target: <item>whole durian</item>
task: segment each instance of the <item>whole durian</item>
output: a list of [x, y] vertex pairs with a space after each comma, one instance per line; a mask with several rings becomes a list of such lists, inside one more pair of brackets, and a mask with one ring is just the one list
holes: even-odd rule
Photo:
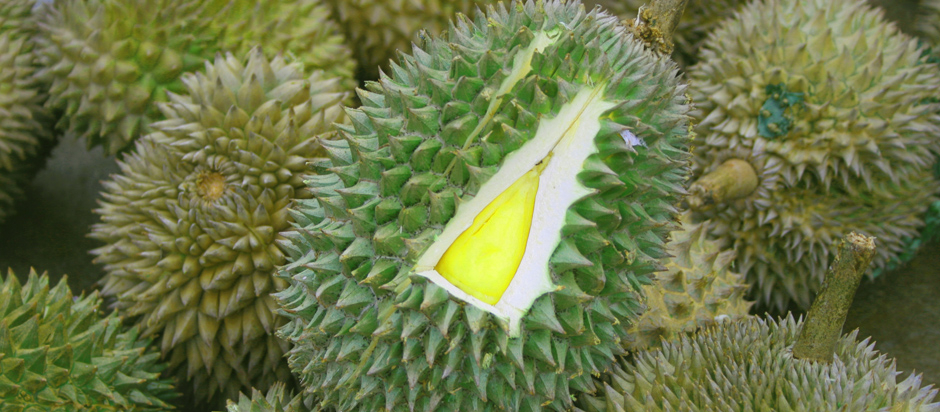
[[237, 402], [231, 400], [227, 401], [227, 412], [298, 412], [310, 410], [310, 405], [306, 405], [302, 400], [300, 395], [294, 395], [288, 392], [283, 383], [277, 383], [270, 387], [266, 395], [256, 389], [252, 388], [250, 397], [240, 393]]
[[[746, 276], [760, 302], [781, 310], [791, 301], [806, 308], [819, 285], [832, 253], [832, 241], [853, 230], [878, 238], [880, 246], [872, 265], [877, 271], [902, 251], [906, 240], [917, 236], [924, 223], [924, 215], [940, 189], [940, 183], [932, 171], [940, 145], [940, 117], [936, 116], [938, 105], [927, 100], [940, 88], [940, 70], [921, 56], [916, 40], [901, 33], [877, 11], [859, 0], [770, 0], [751, 3], [709, 37], [702, 52], [702, 62], [689, 69], [690, 91], [700, 122], [696, 130], [701, 139], [694, 151], [693, 174], [716, 176], [733, 167], [751, 168], [756, 176], [756, 188], [742, 197], [696, 208], [698, 215], [713, 220], [713, 235], [737, 249], [736, 269]], [[697, 194], [696, 183], [690, 190]]]
[[940, 403], [931, 403], [938, 391], [930, 386], [921, 388], [920, 375], [912, 375], [898, 383], [894, 361], [874, 351], [868, 339], [857, 342], [857, 330], [843, 336], [837, 343], [835, 356], [831, 364], [794, 358], [791, 352], [803, 323], [789, 315], [782, 320], [750, 318], [737, 322], [725, 322], [706, 329], [692, 336], [681, 336], [677, 340], [664, 343], [661, 349], [637, 353], [632, 364], [621, 360], [606, 377], [603, 390], [596, 396], [585, 395], [581, 401], [584, 411], [810, 411], [816, 412], [895, 411], [939, 411]]
[[[688, 2], [677, 26], [673, 40], [676, 48], [671, 56], [683, 67], [693, 64], [697, 61], [698, 52], [709, 33], [718, 26], [721, 21], [733, 15], [735, 11], [745, 4], [746, 0], [694, 0]], [[651, 2], [648, 0], [586, 0], [585, 4], [602, 6], [625, 21], [632, 21], [636, 19], [640, 7]]]
[[580, 2], [519, 1], [489, 7], [472, 21], [460, 15], [443, 37], [427, 37], [377, 82], [369, 82], [359, 94], [363, 107], [347, 111], [353, 125], [340, 127], [342, 140], [322, 142], [330, 158], [307, 183], [315, 199], [298, 201], [294, 214], [299, 230], [286, 235], [290, 263], [279, 272], [291, 285], [276, 295], [290, 321], [278, 333], [293, 344], [288, 361], [311, 397], [322, 400], [319, 405], [346, 411], [530, 411], [571, 409], [574, 392], [595, 390], [590, 375], [604, 371], [623, 350], [628, 325], [637, 315], [640, 290], [667, 255], [665, 240], [674, 224], [685, 175], [689, 135], [688, 103], [674, 63], [649, 53], [614, 17], [599, 11], [586, 12]]
[[380, 67], [384, 70], [388, 69], [390, 60], [396, 58], [399, 52], [407, 53], [421, 30], [436, 36], [446, 29], [449, 21], [458, 13], [471, 14], [477, 7], [495, 1], [483, 0], [326, 0], [332, 11], [335, 20], [339, 22], [358, 62], [360, 79], [373, 80], [378, 78]]
[[37, 169], [37, 162], [53, 144], [50, 114], [42, 107], [47, 97], [42, 86], [35, 77], [36, 63], [32, 40], [36, 30], [31, 11], [33, 2], [29, 0], [5, 0], [0, 3], [0, 223], [13, 212], [15, 201], [23, 195], [21, 188]]
[[121, 173], [104, 182], [102, 207], [96, 210], [103, 222], [95, 225], [90, 236], [107, 244], [92, 251], [107, 273], [102, 282], [102, 295], [117, 298], [116, 309], [127, 316], [135, 317], [145, 336], [162, 335], [161, 351], [170, 358], [170, 366], [194, 381], [196, 394], [205, 400], [220, 392], [227, 398], [235, 398], [239, 390], [254, 387], [264, 390], [277, 381], [293, 381], [283, 356], [289, 345], [273, 336], [275, 329], [285, 321], [276, 315], [277, 305], [271, 293], [286, 286], [286, 282], [274, 277], [275, 267], [285, 263], [285, 256], [277, 244], [291, 224], [288, 206], [296, 199], [308, 197], [301, 176], [318, 150], [317, 138], [332, 133], [331, 124], [344, 118], [340, 103], [349, 93], [339, 85], [340, 78], [325, 78], [321, 71], [305, 77], [302, 63], [290, 63], [280, 56], [269, 61], [257, 48], [242, 62], [230, 54], [205, 63], [205, 72], [183, 75], [184, 95], [170, 94], [170, 101], [159, 106], [167, 120], [152, 124], [154, 132], [142, 139], [120, 165]]
[[269, 58], [280, 52], [290, 52], [309, 65], [307, 71], [322, 70], [339, 77], [351, 76], [353, 68], [349, 52], [344, 49], [337, 27], [328, 18], [327, 10], [308, 0], [281, 0], [277, 1], [227, 0], [202, 1], [190, 0], [54, 0], [51, 5], [44, 6], [40, 23], [43, 61], [48, 68], [41, 73], [42, 78], [51, 82], [49, 107], [63, 113], [57, 127], [87, 139], [89, 146], [102, 145], [108, 155], [129, 148], [134, 139], [150, 132], [149, 125], [161, 119], [157, 103], [167, 101], [167, 92], [179, 93], [184, 89], [179, 75], [200, 69], [204, 61], [225, 50], [242, 57], [255, 45], [263, 45]]
[[50, 290], [48, 276], [31, 270], [25, 284], [21, 284], [11, 269], [5, 281], [0, 277], [0, 405], [4, 411], [161, 411], [173, 408], [165, 402], [177, 397], [171, 381], [158, 377], [167, 366], [159, 362], [159, 354], [150, 347], [150, 341], [140, 337], [136, 327], [128, 329], [122, 326], [122, 320], [115, 312], [105, 316], [100, 312], [101, 300], [96, 291], [87, 296], [73, 297], [64, 277]]
[[662, 339], [669, 340], [676, 339], [679, 334], [693, 332], [700, 328], [714, 324], [719, 319], [737, 320], [747, 316], [753, 303], [743, 299], [748, 287], [743, 282], [742, 276], [729, 270], [735, 255], [733, 250], [723, 249], [714, 241], [708, 239], [709, 222], [693, 223], [690, 213], [686, 212], [681, 215], [679, 230], [671, 233], [671, 240], [666, 244], [668, 253], [672, 256], [665, 261], [666, 271], [656, 273], [653, 283], [643, 286], [644, 306], [638, 319], [630, 325], [629, 336], [625, 341], [626, 347], [630, 351], [658, 347]]

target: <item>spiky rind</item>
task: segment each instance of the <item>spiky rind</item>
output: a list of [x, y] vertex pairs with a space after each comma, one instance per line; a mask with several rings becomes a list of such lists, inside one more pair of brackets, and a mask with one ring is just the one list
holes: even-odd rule
[[940, 0], [920, 0], [918, 7], [915, 30], [916, 34], [936, 46], [940, 46]]
[[49, 276], [31, 271], [25, 284], [21, 284], [11, 269], [5, 280], [0, 279], [0, 400], [3, 410], [18, 411], [42, 410], [47, 411], [161, 411], [173, 408], [167, 402], [177, 397], [171, 381], [159, 378], [166, 365], [159, 362], [159, 354], [150, 347], [150, 341], [140, 337], [136, 327], [128, 329], [122, 326], [122, 319], [115, 313], [105, 316], [100, 313], [101, 300], [96, 292], [86, 296], [73, 297], [64, 276], [55, 287], [49, 288]]
[[491, 2], [484, 0], [327, 0], [334, 17], [342, 26], [349, 45], [353, 48], [355, 58], [359, 63], [360, 79], [373, 80], [378, 78], [379, 68], [387, 69], [390, 61], [398, 56], [398, 52], [407, 53], [421, 30], [433, 35], [437, 35], [445, 31], [449, 22], [458, 13], [471, 14], [477, 6]]
[[311, 405], [305, 405], [300, 395], [294, 395], [287, 391], [283, 383], [277, 383], [270, 388], [265, 395], [256, 389], [252, 388], [250, 397], [249, 397], [240, 392], [237, 403], [231, 400], [227, 401], [227, 412], [299, 412], [309, 410]]
[[845, 335], [838, 341], [832, 363], [825, 363], [793, 358], [791, 351], [803, 323], [789, 315], [781, 320], [752, 318], [736, 322], [726, 322], [706, 329], [692, 336], [682, 336], [675, 341], [666, 342], [660, 350], [639, 352], [632, 363], [621, 361], [604, 380], [604, 388], [599, 397], [585, 396], [582, 403], [586, 411], [717, 411], [740, 410], [841, 411], [873, 411], [878, 410], [934, 412], [940, 410], [940, 403], [931, 403], [938, 391], [930, 386], [921, 387], [921, 375], [912, 375], [898, 383], [894, 360], [876, 352], [868, 339], [857, 342], [857, 330]]
[[695, 147], [693, 173], [698, 176], [710, 172], [730, 158], [744, 159], [753, 165], [761, 181], [753, 194], [703, 213], [716, 224], [713, 233], [737, 249], [736, 269], [746, 275], [759, 301], [781, 310], [791, 301], [807, 308], [831, 258], [833, 243], [851, 229], [877, 238], [880, 246], [871, 266], [879, 269], [903, 249], [904, 238], [914, 238], [924, 224], [923, 215], [940, 188], [932, 170], [940, 144], [940, 119], [934, 114], [938, 105], [926, 101], [940, 86], [938, 65], [925, 63], [914, 39], [902, 34], [877, 11], [858, 0], [822, 1], [775, 0], [752, 3], [712, 35], [702, 51], [703, 61], [689, 70], [692, 98], [696, 103], [701, 143]]
[[300, 175], [308, 171], [307, 163], [316, 157], [317, 139], [331, 132], [331, 123], [344, 120], [340, 103], [348, 94], [339, 85], [339, 78], [324, 79], [319, 71], [306, 78], [301, 63], [289, 63], [279, 56], [269, 61], [256, 49], [242, 61], [229, 54], [206, 63], [204, 72], [183, 75], [186, 94], [172, 96], [161, 108], [166, 120], [153, 124], [155, 132], [138, 141], [135, 152], [119, 163], [122, 172], [104, 183], [103, 200], [96, 212], [103, 222], [95, 225], [90, 236], [107, 244], [92, 251], [96, 262], [105, 266], [102, 295], [117, 297], [116, 308], [136, 320], [148, 337], [162, 332], [162, 352], [170, 357], [171, 367], [195, 381], [196, 394], [206, 399], [220, 392], [229, 399], [237, 396], [239, 390], [254, 387], [264, 390], [277, 381], [290, 382], [292, 378], [283, 357], [288, 345], [274, 336], [275, 329], [285, 322], [275, 314], [277, 304], [269, 294], [286, 286], [286, 282], [274, 277], [274, 268], [286, 262], [278, 243], [282, 238], [279, 232], [291, 227], [288, 206], [296, 199], [309, 197]]
[[[676, 28], [674, 38], [675, 49], [672, 56], [683, 68], [695, 63], [698, 59], [698, 53], [707, 36], [718, 26], [721, 21], [733, 15], [736, 10], [747, 2], [743, 0], [710, 0], [708, 1], [689, 1]], [[650, 2], [646, 0], [586, 0], [585, 4], [602, 6], [625, 21], [632, 21], [636, 19], [640, 7]]]
[[[625, 327], [636, 315], [639, 290], [666, 255], [665, 239], [672, 228], [686, 170], [689, 108], [673, 62], [652, 56], [610, 15], [586, 12], [580, 4], [555, 1], [531, 1], [494, 6], [473, 20], [458, 18], [445, 38], [427, 37], [377, 82], [360, 91], [362, 108], [348, 110], [353, 125], [341, 128], [343, 140], [323, 143], [332, 162], [321, 165], [322, 174], [307, 179], [315, 199], [299, 201], [293, 214], [301, 230], [289, 234], [285, 246], [291, 262], [280, 272], [291, 286], [276, 295], [291, 321], [278, 332], [294, 344], [288, 360], [310, 394], [327, 406], [347, 411], [570, 410], [573, 392], [594, 389], [590, 375], [602, 372], [623, 349]], [[521, 330], [512, 337], [506, 320], [458, 298], [414, 271], [413, 265], [455, 214], [500, 167], [506, 155], [533, 139], [541, 119], [550, 119], [580, 91], [591, 87], [613, 107], [600, 116], [600, 132], [590, 137], [599, 151], [577, 168], [580, 184], [594, 191], [568, 209], [561, 241], [547, 265], [555, 290], [537, 298], [521, 321]], [[533, 48], [534, 39], [551, 39], [540, 52]], [[639, 143], [634, 147], [622, 133], [632, 133]], [[496, 94], [508, 77], [512, 88]], [[533, 50], [529, 65], [522, 50]]]
[[23, 196], [21, 188], [37, 169], [36, 162], [52, 144], [51, 115], [42, 107], [47, 97], [43, 87], [34, 76], [37, 65], [32, 42], [36, 29], [31, 11], [32, 1], [12, 0], [0, 3], [0, 90], [2, 94], [0, 101], [0, 222], [4, 221], [13, 211], [15, 201]]
[[197, 70], [218, 52], [227, 51], [243, 57], [253, 46], [262, 45], [268, 58], [283, 52], [293, 53], [310, 66], [308, 71], [323, 70], [345, 78], [351, 77], [352, 63], [334, 24], [328, 22], [326, 10], [309, 1], [297, 0], [269, 1], [87, 0], [55, 0], [51, 6], [46, 6], [40, 21], [43, 63], [47, 67], [40, 76], [51, 83], [49, 108], [63, 112], [57, 127], [86, 139], [89, 146], [102, 145], [108, 154], [115, 154], [129, 148], [134, 139], [151, 131], [150, 124], [162, 119], [157, 103], [167, 101], [167, 92], [180, 93], [184, 88], [180, 80], [180, 74]]
[[737, 320], [747, 316], [753, 303], [744, 299], [748, 286], [744, 284], [742, 276], [730, 270], [735, 255], [733, 250], [721, 248], [717, 242], [708, 239], [709, 221], [694, 223], [689, 212], [682, 213], [680, 229], [672, 233], [667, 249], [671, 257], [665, 261], [666, 271], [657, 273], [652, 284], [643, 286], [644, 304], [645, 308], [640, 316], [630, 327], [629, 334], [633, 339], [626, 341], [627, 350], [633, 351], [658, 347], [662, 340], [675, 340], [681, 334], [693, 332], [701, 328], [715, 324], [716, 319]]

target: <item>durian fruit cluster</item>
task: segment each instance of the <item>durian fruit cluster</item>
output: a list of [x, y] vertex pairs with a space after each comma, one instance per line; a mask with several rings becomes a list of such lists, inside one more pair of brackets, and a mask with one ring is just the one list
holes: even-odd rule
[[[888, 360], [847, 335], [831, 368], [797, 362], [787, 355], [799, 322], [750, 319], [747, 289], [765, 305], [808, 304], [836, 242], [845, 230], [864, 230], [879, 236], [879, 268], [897, 258], [931, 217], [923, 217], [940, 190], [934, 171], [940, 128], [936, 95], [940, 72], [916, 43], [859, 0], [780, 0], [693, 2], [678, 30], [676, 58], [690, 68], [649, 50], [617, 15], [570, 0], [481, 1], [151, 0], [1, 0], [0, 85], [13, 91], [0, 100], [0, 221], [35, 166], [27, 161], [51, 147], [53, 133], [73, 135], [120, 157], [118, 172], [105, 182], [91, 237], [103, 244], [90, 252], [106, 273], [90, 297], [73, 299], [64, 282], [49, 290], [47, 278], [32, 274], [24, 287], [11, 274], [0, 292], [0, 394], [16, 410], [158, 410], [169, 408], [178, 390], [195, 397], [203, 410], [227, 405], [228, 411], [455, 411], [795, 409], [878, 408], [939, 409], [915, 377], [898, 384]], [[731, 158], [748, 162], [759, 178], [753, 194], [708, 208], [683, 210], [690, 184]]]

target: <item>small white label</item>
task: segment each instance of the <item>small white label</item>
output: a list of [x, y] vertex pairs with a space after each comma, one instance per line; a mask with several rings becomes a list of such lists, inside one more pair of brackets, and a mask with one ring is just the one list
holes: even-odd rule
[[639, 145], [640, 146], [647, 147], [644, 141], [640, 138], [631, 133], [628, 129], [624, 129], [620, 133], [623, 139], [626, 143], [632, 147]]

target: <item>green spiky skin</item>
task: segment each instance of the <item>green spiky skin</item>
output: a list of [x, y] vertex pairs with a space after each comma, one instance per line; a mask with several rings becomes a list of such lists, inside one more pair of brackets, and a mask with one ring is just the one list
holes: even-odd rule
[[37, 169], [37, 161], [52, 144], [54, 139], [51, 130], [51, 117], [43, 107], [46, 97], [43, 87], [35, 78], [36, 65], [31, 36], [35, 36], [36, 28], [31, 12], [32, 0], [10, 0], [0, 3], [0, 91], [3, 95], [0, 99], [0, 222], [4, 221], [13, 211], [15, 201], [23, 196], [21, 188]]
[[266, 395], [256, 389], [252, 388], [250, 397], [240, 393], [237, 402], [230, 400], [227, 403], [227, 412], [298, 412], [311, 410], [311, 405], [305, 405], [300, 395], [294, 395], [288, 392], [283, 383], [279, 383], [272, 386], [268, 391]]
[[[52, 6], [46, 7], [40, 22], [43, 60], [47, 68], [40, 75], [51, 83], [49, 107], [62, 113], [57, 127], [86, 139], [89, 146], [102, 145], [108, 155], [130, 148], [134, 139], [150, 132], [150, 123], [162, 119], [156, 103], [167, 101], [167, 92], [179, 93], [184, 89], [179, 75], [200, 69], [204, 61], [230, 46], [237, 56], [245, 55], [255, 45], [262, 44], [269, 58], [283, 51], [293, 52], [312, 69], [325, 70], [340, 76], [351, 76], [352, 64], [334, 24], [327, 22], [325, 10], [307, 1], [265, 1], [210, 2], [179, 0], [55, 0]], [[292, 51], [286, 47], [301, 47]]]
[[[675, 47], [672, 57], [684, 68], [697, 62], [699, 50], [710, 32], [719, 25], [721, 21], [729, 17], [747, 1], [744, 0], [709, 0], [705, 1], [689, 1], [677, 27], [673, 39]], [[632, 21], [636, 19], [639, 8], [650, 1], [645, 0], [589, 0], [584, 3], [591, 6], [599, 5], [605, 8], [625, 21]]]
[[605, 379], [604, 389], [598, 397], [586, 396], [582, 399], [583, 410], [590, 412], [656, 411], [817, 411], [821, 412], [850, 411], [855, 412], [880, 410], [930, 412], [940, 411], [940, 403], [931, 403], [938, 391], [930, 386], [921, 388], [920, 375], [912, 375], [902, 382], [897, 382], [894, 361], [875, 351], [869, 340], [857, 341], [857, 330], [842, 337], [837, 344], [833, 361], [829, 364], [793, 358], [791, 352], [802, 324], [789, 315], [782, 320], [751, 318], [738, 322], [726, 322], [704, 330], [691, 337], [682, 335], [677, 341], [666, 342], [660, 350], [637, 353], [632, 364], [621, 361]]
[[220, 393], [227, 399], [252, 386], [264, 390], [276, 382], [291, 382], [292, 377], [283, 356], [288, 345], [274, 336], [275, 329], [285, 322], [275, 314], [277, 304], [269, 294], [286, 286], [286, 282], [274, 277], [274, 267], [285, 263], [285, 255], [276, 244], [282, 231], [290, 227], [291, 218], [286, 209], [294, 199], [309, 197], [301, 177], [318, 149], [317, 139], [330, 131], [331, 123], [344, 120], [340, 102], [348, 96], [338, 78], [324, 79], [319, 71], [305, 78], [301, 63], [289, 63], [279, 56], [269, 61], [256, 48], [246, 60], [218, 56], [214, 63], [207, 62], [205, 73], [183, 75], [186, 94], [171, 96], [171, 101], [160, 106], [167, 120], [152, 124], [155, 132], [140, 140], [135, 151], [120, 163], [121, 173], [104, 183], [102, 207], [96, 210], [103, 222], [95, 225], [90, 236], [107, 244], [92, 251], [96, 262], [105, 266], [102, 295], [117, 298], [116, 308], [137, 321], [146, 336], [162, 334], [162, 352], [170, 357], [170, 367], [194, 381], [196, 394], [203, 400]]
[[[364, 107], [348, 111], [353, 125], [341, 127], [341, 140], [324, 143], [331, 161], [321, 165], [323, 173], [307, 180], [315, 199], [299, 201], [293, 215], [302, 230], [288, 234], [289, 263], [280, 273], [291, 286], [276, 295], [291, 321], [278, 332], [293, 344], [288, 361], [310, 395], [323, 401], [319, 405], [346, 411], [529, 411], [570, 409], [574, 392], [594, 390], [590, 375], [602, 372], [623, 349], [626, 325], [636, 317], [639, 290], [661, 266], [666, 238], [675, 221], [689, 143], [688, 105], [673, 62], [651, 55], [610, 15], [585, 12], [579, 3], [548, 1], [493, 6], [473, 21], [460, 17], [445, 38], [428, 37], [378, 82], [370, 82], [359, 94]], [[548, 263], [556, 289], [535, 300], [514, 338], [502, 319], [458, 298], [414, 271], [414, 263], [460, 207], [499, 169], [505, 156], [533, 138], [540, 118], [549, 119], [586, 84], [607, 84], [603, 98], [618, 105], [603, 115], [594, 143], [599, 151], [581, 165], [579, 183], [596, 190], [568, 208], [561, 241]], [[505, 95], [493, 96], [513, 66], [514, 57], [545, 29], [561, 40], [532, 55], [531, 66]], [[647, 145], [630, 147], [621, 134], [627, 126]], [[476, 126], [483, 137], [463, 146]], [[498, 105], [491, 119], [484, 115], [491, 100]]]
[[919, 5], [916, 21], [915, 33], [934, 45], [940, 46], [940, 0], [922, 0]]
[[751, 4], [715, 32], [702, 50], [703, 62], [689, 69], [690, 93], [698, 109], [700, 145], [695, 145], [693, 174], [701, 177], [732, 157], [745, 160], [754, 166], [760, 181], [754, 193], [701, 213], [714, 222], [714, 235], [737, 248], [736, 269], [745, 275], [759, 301], [781, 311], [790, 301], [807, 308], [833, 255], [835, 241], [851, 230], [878, 238], [877, 254], [871, 265], [876, 270], [903, 251], [905, 238], [917, 238], [928, 206], [936, 199], [940, 184], [932, 172], [940, 142], [940, 119], [935, 114], [938, 104], [926, 102], [940, 86], [938, 65], [925, 63], [915, 39], [902, 34], [877, 11], [858, 0], [822, 1], [775, 0]]
[[150, 347], [150, 340], [141, 338], [136, 327], [128, 329], [122, 326], [122, 319], [115, 313], [105, 316], [100, 313], [101, 300], [96, 292], [74, 298], [64, 276], [56, 286], [49, 288], [49, 276], [31, 271], [25, 284], [21, 284], [10, 270], [5, 281], [0, 278], [0, 408], [4, 411], [161, 411], [173, 408], [166, 403], [177, 396], [170, 380], [159, 378], [166, 365], [159, 362], [159, 354]]
[[753, 303], [743, 299], [748, 287], [743, 282], [743, 276], [731, 271], [730, 267], [735, 255], [733, 250], [721, 248], [717, 242], [707, 239], [709, 222], [694, 223], [689, 212], [681, 214], [681, 229], [672, 233], [667, 249], [671, 257], [665, 263], [666, 271], [657, 273], [652, 284], [643, 286], [644, 303], [645, 309], [642, 314], [630, 327], [629, 333], [632, 340], [625, 341], [627, 350], [633, 351], [658, 347], [661, 341], [676, 339], [680, 334], [691, 333], [701, 328], [715, 324], [716, 319], [737, 320], [746, 317]]
[[359, 65], [359, 78], [365, 80], [374, 80], [378, 78], [380, 67], [386, 71], [389, 66], [389, 61], [397, 58], [399, 52], [410, 53], [412, 42], [416, 40], [420, 30], [435, 36], [447, 29], [447, 24], [458, 13], [470, 15], [477, 6], [492, 2], [487, 0], [327, 0], [334, 17], [342, 26], [349, 45], [354, 49], [354, 55]]
[[238, 55], [257, 45], [261, 45], [268, 57], [273, 57], [273, 53], [286, 50], [295, 61], [304, 63], [306, 71], [321, 70], [329, 77], [335, 77], [343, 79], [342, 85], [351, 90], [357, 85], [353, 77], [355, 71], [356, 61], [352, 59], [352, 51], [346, 44], [338, 26], [330, 17], [330, 8], [320, 0], [238, 0], [234, 2], [227, 0], [217, 0], [228, 4], [229, 9], [226, 20], [231, 23], [227, 25], [222, 48]]

